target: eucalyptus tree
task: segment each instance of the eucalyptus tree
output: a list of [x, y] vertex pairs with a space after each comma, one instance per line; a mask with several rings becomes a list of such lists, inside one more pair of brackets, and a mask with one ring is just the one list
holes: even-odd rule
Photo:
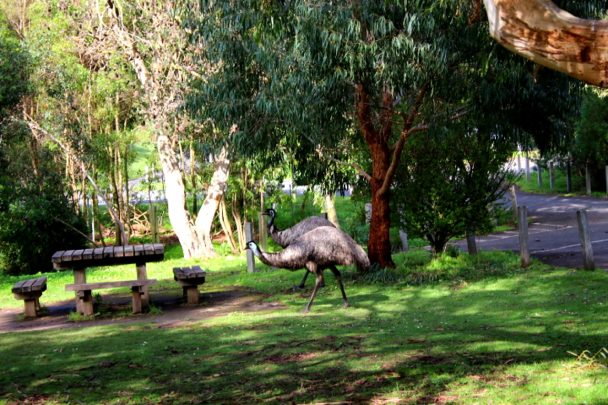
[[462, 36], [483, 31], [479, 3], [467, 1], [366, 1], [334, 2], [297, 0], [280, 2], [248, 0], [244, 2], [204, 1], [200, 15], [189, 20], [196, 35], [207, 41], [208, 57], [219, 62], [217, 72], [203, 86], [207, 95], [204, 99], [209, 115], [225, 127], [237, 123], [236, 146], [250, 150], [272, 150], [282, 142], [289, 149], [310, 159], [345, 162], [350, 153], [337, 150], [337, 144], [367, 151], [361, 160], [348, 162], [357, 174], [366, 180], [371, 194], [372, 212], [368, 251], [371, 260], [383, 266], [392, 266], [389, 232], [391, 191], [403, 151], [411, 134], [428, 130], [431, 126], [459, 119], [468, 113], [470, 101], [449, 90], [459, 85], [450, 79], [455, 71], [473, 69], [491, 59], [492, 55], [461, 51], [460, 43]]
[[[207, 195], [195, 219], [187, 210], [184, 177], [180, 160], [179, 144], [190, 124], [182, 109], [190, 81], [194, 78], [204, 80], [209, 64], [194, 65], [194, 55], [201, 52], [198, 44], [188, 43], [186, 33], [180, 24], [180, 15], [174, 1], [157, 2], [137, 1], [133, 2], [109, 1], [103, 2], [91, 2], [90, 7], [95, 11], [95, 15], [91, 38], [97, 43], [107, 44], [122, 55], [129, 63], [138, 80], [143, 102], [143, 110], [147, 124], [151, 127], [163, 173], [170, 221], [182, 247], [185, 257], [209, 256], [214, 253], [210, 235], [213, 218], [224, 192], [229, 172], [230, 162], [227, 149], [220, 143], [213, 155], [214, 173], [207, 190]], [[212, 132], [212, 139], [218, 133]]]

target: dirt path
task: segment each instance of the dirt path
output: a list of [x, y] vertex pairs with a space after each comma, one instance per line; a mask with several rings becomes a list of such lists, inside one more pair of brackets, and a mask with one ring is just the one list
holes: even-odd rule
[[[236, 312], [250, 312], [281, 309], [283, 305], [277, 302], [264, 302], [266, 296], [242, 289], [228, 290], [201, 294], [201, 304], [194, 306], [188, 306], [182, 303], [181, 297], [176, 297], [174, 293], [167, 295], [157, 292], [152, 295], [153, 305], [163, 311], [159, 314], [150, 314], [132, 315], [117, 317], [102, 317], [96, 320], [75, 322], [68, 320], [68, 314], [74, 310], [75, 305], [73, 300], [61, 302], [49, 303], [42, 302], [49, 312], [35, 319], [27, 320], [22, 319], [23, 309], [0, 309], [0, 333], [56, 329], [61, 328], [79, 328], [104, 325], [125, 324], [139, 322], [149, 322], [155, 324], [159, 327], [171, 327], [180, 326], [201, 320]], [[130, 308], [130, 297], [126, 295], [108, 295], [103, 297], [104, 310], [110, 313]]]

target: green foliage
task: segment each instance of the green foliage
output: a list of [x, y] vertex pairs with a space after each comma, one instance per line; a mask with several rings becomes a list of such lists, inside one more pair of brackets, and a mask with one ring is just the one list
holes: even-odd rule
[[[12, 125], [4, 135], [0, 144], [0, 271], [12, 274], [29, 274], [52, 270], [51, 256], [55, 251], [73, 247], [83, 247], [86, 241], [84, 237], [87, 228], [82, 218], [77, 215], [73, 203], [68, 199], [65, 185], [61, 177], [60, 170], [50, 157], [53, 153], [44, 148], [40, 149], [38, 155], [30, 150], [31, 135], [28, 130], [18, 125]], [[38, 161], [35, 173], [30, 165], [27, 158]]]
[[[30, 58], [27, 52], [23, 47], [14, 33], [10, 29], [6, 17], [0, 7], [0, 125], [6, 117], [11, 109], [20, 101], [21, 97], [29, 92]], [[3, 129], [0, 127], [0, 134]]]
[[86, 231], [86, 224], [74, 211], [73, 207], [61, 192], [61, 184], [46, 177], [43, 185], [21, 185], [15, 182], [5, 181], [0, 181], [0, 270], [10, 274], [30, 274], [52, 270], [51, 256], [55, 251], [70, 248], [84, 247], [86, 240], [83, 235]]
[[481, 133], [481, 129], [471, 129], [467, 132], [437, 133], [432, 132], [417, 134], [410, 139], [396, 182], [396, 187], [400, 192], [395, 196], [402, 226], [406, 227], [411, 235], [424, 237], [428, 240], [435, 252], [442, 252], [449, 239], [458, 235], [463, 235], [470, 229], [479, 233], [489, 231], [492, 226], [493, 213], [491, 208], [509, 186], [509, 174], [502, 166], [509, 154], [511, 141], [496, 134]]

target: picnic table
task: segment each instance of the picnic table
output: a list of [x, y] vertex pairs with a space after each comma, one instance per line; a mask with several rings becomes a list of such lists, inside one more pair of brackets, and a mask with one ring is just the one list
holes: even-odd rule
[[[139, 244], [141, 245], [113, 246], [86, 249], [64, 250], [55, 252], [52, 257], [52, 262], [55, 269], [72, 269], [74, 273], [74, 284], [67, 284], [65, 290], [76, 292], [76, 310], [84, 315], [93, 315], [93, 307], [92, 290], [108, 288], [131, 287], [133, 312], [138, 313], [142, 311], [142, 307], [146, 307], [149, 302], [148, 286], [156, 282], [156, 280], [148, 279], [147, 274], [146, 263], [164, 260], [164, 246], [160, 244]], [[107, 282], [86, 283], [86, 269], [90, 267], [119, 265], [132, 263], [136, 264], [136, 279]]]

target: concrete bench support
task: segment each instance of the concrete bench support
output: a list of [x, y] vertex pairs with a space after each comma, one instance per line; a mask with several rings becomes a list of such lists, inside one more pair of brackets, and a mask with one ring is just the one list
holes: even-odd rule
[[39, 299], [44, 291], [47, 289], [47, 277], [40, 277], [40, 278], [24, 280], [18, 282], [12, 287], [12, 291], [16, 299], [24, 300], [24, 311], [25, 317], [30, 318], [36, 317], [40, 308], [40, 304]]
[[199, 303], [199, 285], [203, 284], [205, 281], [206, 272], [202, 270], [199, 266], [192, 266], [194, 267], [176, 268], [173, 269], [174, 274], [174, 278], [182, 287], [184, 296], [186, 299], [188, 304], [194, 305]]
[[145, 293], [147, 286], [156, 283], [156, 279], [148, 279], [146, 280], [135, 280], [76, 284], [69, 284], [65, 286], [66, 291], [76, 291], [77, 297], [77, 311], [85, 315], [93, 315], [94, 312], [93, 307], [92, 290], [113, 288], [126, 287], [131, 287], [132, 299], [132, 313], [141, 313], [143, 307], [147, 306], [147, 302], [141, 299]]

